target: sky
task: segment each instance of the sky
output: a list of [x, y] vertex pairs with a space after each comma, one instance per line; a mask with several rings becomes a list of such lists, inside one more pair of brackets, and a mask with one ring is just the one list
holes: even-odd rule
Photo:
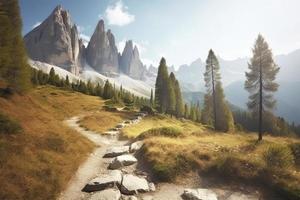
[[251, 56], [251, 50], [257, 36], [260, 32], [266, 39], [273, 51], [274, 55], [286, 54], [300, 48], [300, 16], [299, 12], [300, 0], [193, 0], [79, 0], [20, 0], [21, 11], [23, 19], [23, 34], [27, 33], [35, 26], [42, 22], [52, 11], [59, 4], [71, 14], [73, 22], [79, 27], [80, 34], [83, 39], [88, 40], [92, 34], [99, 20], [104, 18], [106, 29], [111, 29], [115, 36], [117, 48], [122, 51], [126, 40], [132, 39], [139, 49], [142, 61], [147, 65], [151, 64], [157, 66], [161, 57], [165, 57], [169, 66], [173, 65], [177, 67], [183, 64], [189, 64], [198, 58], [206, 59], [209, 49], [213, 49], [218, 56], [228, 60]]

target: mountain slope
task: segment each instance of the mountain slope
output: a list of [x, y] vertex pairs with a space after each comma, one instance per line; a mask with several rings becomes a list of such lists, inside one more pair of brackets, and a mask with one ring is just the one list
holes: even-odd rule
[[97, 72], [92, 68], [87, 65], [85, 65], [84, 70], [78, 75], [80, 76], [76, 76], [70, 72], [63, 69], [57, 66], [44, 63], [37, 61], [35, 61], [29, 60], [29, 63], [33, 68], [42, 70], [46, 73], [49, 73], [50, 69], [53, 67], [55, 71], [61, 78], [65, 78], [68, 75], [71, 81], [75, 81], [80, 80], [86, 81], [91, 80], [93, 83], [98, 84], [96, 83], [104, 84], [107, 79], [110, 83], [115, 84], [115, 87], [118, 88], [122, 85], [123, 88], [129, 91], [138, 96], [149, 98], [152, 87], [149, 83], [144, 82], [140, 80], [136, 80], [126, 75], [122, 74], [114, 74], [114, 77], [108, 77], [101, 74]]

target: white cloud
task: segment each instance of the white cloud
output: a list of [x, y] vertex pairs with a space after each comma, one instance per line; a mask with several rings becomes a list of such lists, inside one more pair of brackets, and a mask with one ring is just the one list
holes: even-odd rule
[[108, 6], [106, 10], [105, 11], [105, 16], [108, 21], [108, 24], [111, 25], [123, 26], [131, 23], [135, 20], [135, 16], [129, 13], [128, 11], [128, 7], [124, 6], [122, 1], [121, 0], [112, 5]]
[[41, 22], [36, 22], [32, 27], [33, 30], [35, 28], [41, 24]]

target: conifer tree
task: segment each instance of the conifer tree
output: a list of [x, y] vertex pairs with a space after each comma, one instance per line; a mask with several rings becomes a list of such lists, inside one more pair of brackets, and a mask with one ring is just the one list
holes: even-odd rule
[[168, 102], [167, 107], [167, 111], [171, 116], [172, 117], [175, 112], [176, 101], [175, 98], [175, 89], [174, 91], [175, 83], [176, 79], [174, 74], [175, 73], [171, 72], [169, 77], [167, 81], [168, 86], [167, 91]]
[[27, 62], [27, 57], [24, 45], [22, 34], [22, 23], [18, 1], [19, 0], [11, 0], [7, 1], [1, 0], [0, 3], [0, 78], [4, 80], [7, 84], [9, 88], [16, 90], [17, 92], [21, 92], [25, 91], [29, 89], [31, 84], [30, 81], [31, 77], [31, 73], [30, 68]]
[[55, 76], [55, 74], [56, 76], [55, 71], [53, 67], [50, 69], [48, 83], [52, 85], [55, 85], [55, 81], [56, 83], [55, 78], [56, 80]]
[[70, 88], [68, 87], [70, 87], [70, 83], [68, 75], [66, 75], [65, 83], [66, 87]]
[[157, 109], [160, 113], [164, 113], [167, 111], [168, 105], [168, 72], [165, 58], [162, 58], [159, 65], [158, 72], [156, 80], [155, 89], [155, 104]]
[[179, 83], [177, 79], [175, 82], [174, 90], [175, 92], [175, 98], [176, 102], [175, 107], [175, 113], [177, 118], [180, 117], [182, 117], [184, 113], [183, 102], [182, 96]]
[[113, 88], [111, 84], [110, 84], [108, 80], [106, 80], [103, 91], [103, 97], [104, 99], [108, 99], [112, 98], [114, 94], [113, 93]]
[[224, 131], [228, 131], [232, 129], [233, 125], [232, 115], [230, 110], [226, 102], [222, 87], [221, 80], [221, 76], [219, 70], [220, 69], [218, 60], [213, 51], [210, 49], [208, 57], [206, 61], [206, 72], [204, 73], [205, 85], [207, 89], [204, 102], [204, 109], [202, 113], [202, 121], [207, 124], [213, 126], [215, 130]]
[[277, 91], [279, 85], [275, 82], [276, 76], [280, 68], [274, 63], [272, 52], [264, 38], [259, 34], [256, 40], [254, 47], [252, 51], [253, 55], [248, 66], [250, 71], [246, 73], [245, 89], [250, 93], [249, 100], [247, 105], [249, 109], [258, 120], [258, 141], [262, 140], [263, 122], [263, 115], [266, 110], [270, 111], [275, 107], [276, 102], [273, 98], [272, 92]]
[[187, 104], [185, 104], [184, 109], [184, 115], [185, 119], [188, 119], [189, 117], [189, 109]]
[[153, 96], [153, 90], [151, 88], [150, 101], [150, 107], [151, 107], [155, 106], [153, 104], [154, 99]]

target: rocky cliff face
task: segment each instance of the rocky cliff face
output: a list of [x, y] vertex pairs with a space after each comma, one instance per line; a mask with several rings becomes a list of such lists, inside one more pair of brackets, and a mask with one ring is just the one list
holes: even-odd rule
[[82, 68], [84, 60], [83, 56], [84, 52], [84, 47], [79, 39], [78, 33], [76, 25], [73, 25], [71, 18], [69, 13], [60, 6], [57, 6], [48, 18], [40, 25], [27, 34], [24, 38], [25, 43], [28, 54], [33, 60], [36, 60], [59, 66], [75, 74], [79, 74], [79, 73]]
[[137, 46], [133, 47], [133, 42], [130, 40], [126, 42], [124, 49], [120, 58], [120, 71], [125, 74], [126, 74], [135, 79], [140, 79], [141, 81], [144, 77], [147, 70], [146, 68], [141, 61], [139, 56], [139, 52]]
[[24, 39], [28, 54], [31, 59], [47, 63], [58, 66], [67, 70], [74, 74], [78, 75], [82, 71], [85, 64], [87, 63], [99, 73], [109, 76], [115, 75], [120, 72], [121, 72], [135, 79], [143, 80], [148, 73], [146, 68], [141, 61], [138, 49], [131, 40], [127, 41], [123, 52], [120, 54], [116, 46], [114, 36], [110, 30], [105, 31], [104, 21], [100, 20], [97, 25], [95, 30], [86, 48], [83, 43], [82, 39], [79, 38], [79, 34], [76, 25], [72, 23], [71, 17], [68, 11], [64, 10], [61, 6], [57, 6], [47, 19], [27, 34]]
[[100, 73], [104, 73], [105, 74], [115, 72], [119, 72], [118, 51], [115, 42], [114, 36], [109, 29], [106, 33], [104, 26], [104, 21], [100, 20], [98, 23], [89, 43], [86, 52], [86, 57], [87, 63], [97, 71]]

